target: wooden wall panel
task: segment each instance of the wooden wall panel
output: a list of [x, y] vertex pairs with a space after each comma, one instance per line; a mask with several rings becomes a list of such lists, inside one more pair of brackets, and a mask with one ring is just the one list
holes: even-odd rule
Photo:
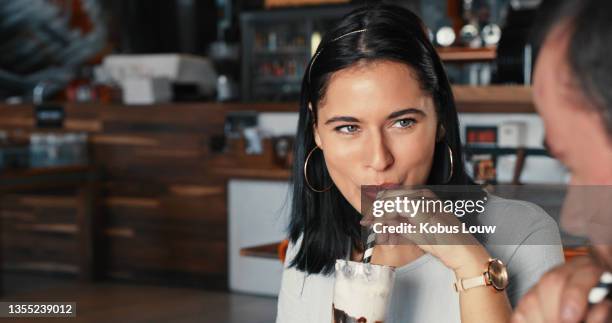
[[[101, 207], [103, 220], [105, 272], [108, 277], [135, 280], [157, 281], [163, 283], [184, 283], [213, 288], [227, 288], [227, 228], [226, 177], [215, 173], [215, 168], [226, 162], [235, 163], [232, 156], [224, 158], [209, 151], [210, 136], [223, 134], [223, 125], [227, 111], [250, 110], [269, 110], [267, 105], [179, 104], [143, 107], [81, 105], [66, 105], [66, 118], [63, 131], [84, 131], [89, 133], [92, 162], [100, 168], [103, 177]], [[3, 225], [4, 253], [9, 268], [24, 268], [66, 272], [76, 271], [75, 218], [75, 200], [70, 192], [41, 192], [41, 194], [11, 194], [2, 198], [0, 213]], [[31, 106], [6, 107], [0, 105], [0, 128], [18, 137], [27, 138], [30, 132], [47, 132], [34, 128]], [[274, 111], [285, 109], [272, 104], [269, 108]]]
[[0, 219], [2, 223], [2, 254], [5, 265], [9, 268], [29, 270], [55, 271], [76, 273], [77, 264], [76, 223], [76, 201], [74, 197], [61, 195], [27, 194], [9, 194], [1, 197]]
[[15, 229], [11, 228], [12, 233], [6, 233], [3, 237], [3, 252], [4, 262], [8, 264], [29, 263], [33, 264], [52, 263], [72, 265], [77, 265], [77, 247], [73, 234], [53, 233], [32, 231], [25, 229]]

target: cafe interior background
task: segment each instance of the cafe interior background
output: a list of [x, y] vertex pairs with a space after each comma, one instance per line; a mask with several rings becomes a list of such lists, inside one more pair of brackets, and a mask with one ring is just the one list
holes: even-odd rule
[[[305, 67], [329, 24], [364, 1], [324, 0], [0, 0], [0, 295], [3, 300], [36, 301], [77, 301], [77, 319], [84, 322], [273, 322], [282, 269], [289, 206], [288, 192], [300, 86]], [[535, 50], [527, 39], [539, 1], [501, 0], [397, 0], [392, 2], [414, 10], [424, 19], [451, 79], [457, 103], [469, 172], [482, 184], [547, 185], [568, 183], [568, 171], [544, 149], [544, 129], [532, 103], [531, 77]], [[580, 251], [567, 248], [566, 256]]]

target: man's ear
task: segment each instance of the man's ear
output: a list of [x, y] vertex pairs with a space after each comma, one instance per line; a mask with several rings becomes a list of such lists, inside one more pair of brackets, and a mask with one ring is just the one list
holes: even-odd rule
[[438, 142], [442, 141], [446, 134], [446, 130], [442, 124], [440, 124], [437, 131], [436, 141]]

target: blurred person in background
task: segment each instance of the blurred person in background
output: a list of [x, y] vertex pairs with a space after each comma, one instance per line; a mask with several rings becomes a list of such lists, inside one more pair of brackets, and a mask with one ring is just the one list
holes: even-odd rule
[[603, 272], [612, 270], [612, 250], [610, 240], [612, 233], [612, 212], [609, 206], [612, 178], [612, 2], [605, 0], [544, 1], [541, 7], [541, 16], [536, 22], [541, 27], [535, 34], [535, 41], [541, 45], [534, 72], [534, 100], [536, 107], [544, 122], [547, 145], [554, 156], [567, 166], [572, 176], [569, 191], [582, 192], [573, 195], [568, 192], [561, 218], [563, 228], [573, 234], [590, 237], [592, 246], [590, 255], [573, 259], [549, 272], [522, 298], [513, 316], [513, 322], [612, 322], [611, 303], [609, 298], [593, 306], [588, 305], [589, 290], [597, 285]]

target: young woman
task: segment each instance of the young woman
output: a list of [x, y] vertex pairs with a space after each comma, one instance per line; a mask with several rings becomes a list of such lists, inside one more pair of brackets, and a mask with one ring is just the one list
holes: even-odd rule
[[[336, 259], [360, 260], [363, 255], [360, 221], [361, 189], [362, 185], [473, 185], [464, 169], [457, 114], [451, 89], [439, 57], [427, 37], [424, 25], [415, 14], [401, 7], [378, 4], [357, 9], [346, 16], [325, 36], [311, 60], [303, 79], [293, 173], [293, 193], [289, 248], [279, 296], [277, 323], [331, 322], [334, 278], [333, 272]], [[564, 261], [557, 226], [540, 208], [528, 203], [489, 196], [484, 217], [491, 223], [507, 224], [510, 219], [519, 226], [517, 244], [493, 244], [488, 242], [431, 249], [413, 245], [375, 247], [371, 263], [396, 266], [396, 277], [387, 322], [503, 322], [509, 317], [510, 307], [545, 271]], [[500, 292], [489, 285], [457, 292], [453, 286], [456, 281], [483, 275], [491, 258], [500, 259], [506, 264], [510, 282], [506, 290]], [[549, 241], [537, 245], [529, 241]]]

